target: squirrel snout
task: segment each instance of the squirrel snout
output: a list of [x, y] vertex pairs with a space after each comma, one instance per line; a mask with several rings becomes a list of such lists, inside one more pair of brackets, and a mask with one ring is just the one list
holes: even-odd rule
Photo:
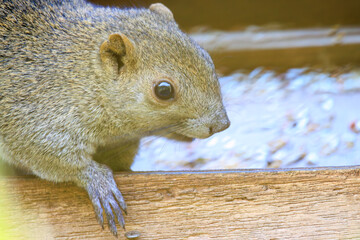
[[226, 129], [230, 126], [230, 120], [229, 120], [227, 115], [225, 114], [220, 118], [216, 119], [213, 124], [209, 127], [209, 134], [212, 135], [216, 133], [220, 132]]

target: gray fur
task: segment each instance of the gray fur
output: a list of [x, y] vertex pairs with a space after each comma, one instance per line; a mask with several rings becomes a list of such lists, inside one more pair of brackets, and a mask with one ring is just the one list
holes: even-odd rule
[[[57, 182], [72, 181], [87, 190], [94, 206], [99, 223], [103, 224], [101, 203], [104, 208], [111, 232], [116, 236], [115, 218], [123, 222], [120, 208], [126, 210], [126, 205], [113, 179], [112, 172], [104, 163], [116, 170], [129, 170], [137, 150], [140, 137], [168, 130], [168, 133], [189, 138], [204, 138], [227, 127], [229, 123], [222, 102], [218, 83], [212, 61], [208, 54], [179, 29], [170, 12], [163, 8], [158, 11], [152, 11], [148, 9], [123, 9], [98, 7], [81, 0], [32, 0], [16, 0], [12, 1], [0, 0], [0, 153], [5, 161], [29, 170], [41, 178]], [[122, 33], [130, 39], [134, 46], [134, 51], [121, 57], [125, 67], [115, 76], [106, 71], [99, 55], [100, 45], [115, 33]], [[152, 81], [163, 77], [172, 78], [178, 86], [179, 96], [173, 103], [159, 104], [151, 97]], [[109, 204], [114, 208], [114, 216]]]

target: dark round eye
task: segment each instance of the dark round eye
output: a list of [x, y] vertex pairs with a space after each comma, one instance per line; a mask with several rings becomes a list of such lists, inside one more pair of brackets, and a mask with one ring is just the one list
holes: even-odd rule
[[174, 98], [174, 89], [170, 82], [165, 81], [161, 81], [155, 84], [155, 93], [158, 98], [162, 100], [166, 100]]

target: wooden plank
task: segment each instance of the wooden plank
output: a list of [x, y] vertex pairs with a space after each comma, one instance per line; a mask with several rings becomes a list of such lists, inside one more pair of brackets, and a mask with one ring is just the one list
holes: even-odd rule
[[219, 32], [213, 32], [192, 34], [191, 37], [210, 52], [224, 51], [229, 52], [245, 50], [249, 51], [253, 50], [270, 49], [302, 48], [311, 47], [322, 47], [338, 45], [343, 45], [360, 44], [360, 27], [347, 28], [318, 28], [294, 30], [258, 31]]
[[296, 30], [241, 32], [215, 32], [192, 34], [191, 36], [203, 47], [210, 52], [216, 66], [222, 73], [227, 73], [239, 69], [252, 69], [261, 66], [267, 67], [278, 70], [284, 70], [295, 67], [326, 67], [346, 65], [351, 64], [355, 65], [360, 63], [360, 54], [353, 54], [360, 51], [360, 27], [355, 27], [351, 28], [324, 28]]
[[[126, 216], [127, 230], [137, 230], [141, 232], [141, 239], [360, 239], [360, 166], [350, 167], [279, 170], [248, 170], [189, 172], [118, 173], [115, 178], [127, 202], [129, 215]], [[0, 210], [0, 239], [15, 239], [113, 239], [107, 229], [102, 230], [95, 220], [93, 210], [85, 192], [71, 184], [56, 184], [33, 177], [2, 177], [0, 181]], [[120, 234], [120, 239], [126, 239]]]

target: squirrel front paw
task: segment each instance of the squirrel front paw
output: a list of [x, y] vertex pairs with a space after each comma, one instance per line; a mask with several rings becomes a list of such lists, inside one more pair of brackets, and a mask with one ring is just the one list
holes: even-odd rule
[[103, 209], [105, 212], [109, 228], [113, 235], [117, 237], [117, 230], [115, 220], [115, 216], [120, 224], [125, 230], [125, 223], [123, 215], [122, 210], [126, 213], [127, 209], [126, 204], [121, 193], [117, 187], [113, 177], [112, 172], [109, 168], [103, 165], [96, 165], [87, 169], [84, 174], [86, 177], [82, 179], [81, 184], [87, 191], [90, 199], [93, 205], [97, 221], [104, 229]]

